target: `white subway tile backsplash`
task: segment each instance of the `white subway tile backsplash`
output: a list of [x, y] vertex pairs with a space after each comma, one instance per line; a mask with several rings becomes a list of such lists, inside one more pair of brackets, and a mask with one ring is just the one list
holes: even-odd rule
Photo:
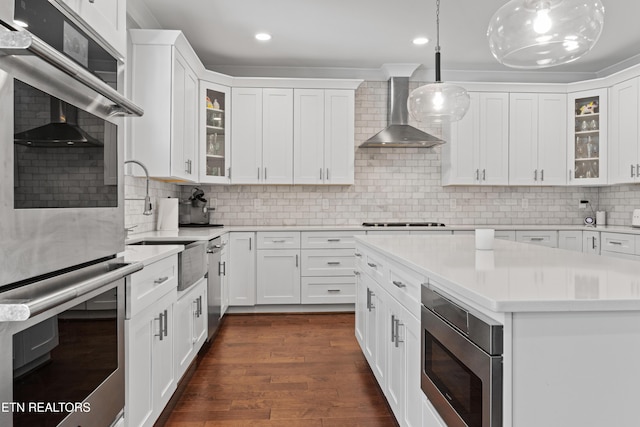
[[[355, 225], [365, 221], [437, 221], [453, 225], [479, 225], [582, 224], [582, 219], [592, 212], [578, 209], [580, 199], [589, 199], [594, 209], [608, 210], [608, 225], [630, 225], [632, 209], [640, 207], [640, 185], [631, 185], [604, 187], [514, 187], [468, 186], [442, 187], [440, 176], [440, 147], [431, 149], [369, 148], [355, 150], [355, 184], [351, 186], [237, 186], [201, 185], [207, 196], [218, 199], [218, 208], [213, 214], [213, 222], [228, 225]], [[366, 81], [356, 91], [355, 147], [386, 126], [387, 110], [387, 82]], [[155, 216], [142, 217], [142, 202], [127, 202], [126, 225], [141, 223], [135, 232], [155, 229]], [[189, 197], [192, 187], [154, 182], [151, 197]], [[144, 195], [144, 179], [127, 177], [127, 197], [133, 192]], [[437, 136], [441, 136], [441, 128], [424, 128], [410, 119], [411, 124]]]

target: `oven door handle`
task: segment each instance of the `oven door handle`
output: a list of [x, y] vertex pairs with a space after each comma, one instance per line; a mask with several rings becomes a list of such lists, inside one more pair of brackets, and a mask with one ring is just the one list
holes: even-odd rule
[[13, 289], [0, 294], [0, 321], [23, 321], [98, 289], [102, 288], [142, 269], [144, 265], [140, 262], [124, 263], [119, 259], [96, 264], [46, 279], [39, 282]]
[[141, 117], [145, 111], [88, 71], [79, 66], [62, 54], [26, 30], [12, 31], [0, 32], [0, 52], [9, 55], [32, 55], [36, 56], [72, 77], [77, 81], [90, 88], [116, 104], [110, 107], [110, 115], [131, 115]]

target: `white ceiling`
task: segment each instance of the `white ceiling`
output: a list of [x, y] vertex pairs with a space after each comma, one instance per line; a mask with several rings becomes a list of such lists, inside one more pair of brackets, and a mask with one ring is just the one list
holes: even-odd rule
[[[315, 77], [333, 73], [342, 77], [360, 77], [366, 69], [379, 69], [385, 63], [419, 63], [423, 74], [433, 80], [436, 0], [137, 0], [133, 0], [150, 16], [142, 26], [182, 30], [207, 68], [236, 76], [278, 75], [286, 77], [301, 73]], [[590, 53], [573, 63], [533, 72], [519, 72], [499, 64], [492, 56], [488, 47], [486, 31], [490, 18], [507, 0], [441, 0], [440, 15], [440, 42], [442, 50], [443, 80], [448, 80], [447, 75], [466, 76], [467, 80], [492, 81], [492, 75], [527, 81], [570, 81], [606, 75], [626, 65], [640, 63], [640, 0], [602, 0], [605, 7], [605, 24], [601, 38]], [[412, 39], [422, 34], [433, 40], [427, 45], [419, 47], [412, 44]], [[256, 32], [268, 32], [274, 37], [268, 42], [259, 42], [253, 38]]]

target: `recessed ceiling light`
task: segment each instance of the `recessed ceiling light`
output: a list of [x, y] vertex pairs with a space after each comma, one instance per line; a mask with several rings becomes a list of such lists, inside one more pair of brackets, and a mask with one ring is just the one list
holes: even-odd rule
[[267, 33], [257, 33], [255, 36], [256, 39], [260, 41], [267, 41], [271, 39], [271, 35]]
[[413, 40], [413, 44], [418, 45], [424, 45], [428, 43], [429, 41], [429, 39], [425, 37], [418, 37], [414, 39]]

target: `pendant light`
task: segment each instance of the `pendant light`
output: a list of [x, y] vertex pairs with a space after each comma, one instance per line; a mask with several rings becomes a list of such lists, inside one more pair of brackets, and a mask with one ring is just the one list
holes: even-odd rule
[[441, 82], [439, 30], [439, 18], [440, 0], [436, 0], [436, 25], [435, 72], [436, 82], [419, 87], [410, 93], [407, 103], [410, 114], [418, 121], [425, 121], [435, 123], [446, 123], [460, 120], [466, 113], [469, 107], [470, 101], [470, 97], [464, 88], [454, 85]]
[[600, 0], [511, 0], [497, 11], [491, 19], [487, 33], [490, 50], [498, 62], [510, 67], [524, 69], [533, 69], [550, 67], [571, 62], [583, 56], [591, 50], [600, 36], [604, 22], [604, 8]]

